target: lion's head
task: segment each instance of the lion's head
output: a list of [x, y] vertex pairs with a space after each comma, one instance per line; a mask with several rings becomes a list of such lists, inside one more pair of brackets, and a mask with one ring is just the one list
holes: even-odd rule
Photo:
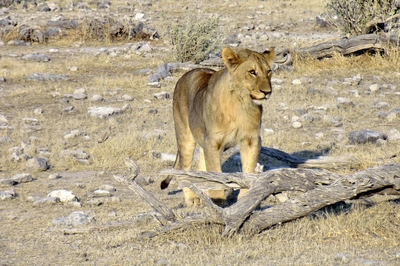
[[254, 103], [259, 104], [270, 97], [272, 91], [271, 82], [273, 58], [276, 56], [273, 48], [268, 49], [262, 53], [258, 53], [247, 49], [240, 50], [236, 53], [229, 48], [225, 48], [222, 53], [223, 60], [225, 65], [231, 74], [233, 83], [243, 96], [247, 94], [249, 95]]

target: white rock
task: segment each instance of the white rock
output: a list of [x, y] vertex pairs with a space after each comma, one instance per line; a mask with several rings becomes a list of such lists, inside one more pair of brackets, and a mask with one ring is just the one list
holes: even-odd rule
[[295, 122], [299, 121], [300, 117], [298, 116], [292, 116], [291, 121], [291, 122]]
[[80, 89], [76, 89], [73, 93], [74, 94], [86, 94], [86, 89], [84, 88], [78, 88]]
[[300, 122], [296, 121], [297, 122], [293, 122], [292, 125], [293, 128], [301, 128], [302, 126], [302, 124]]
[[77, 201], [77, 199], [75, 195], [70, 191], [66, 190], [56, 190], [51, 192], [46, 196], [48, 197], [52, 197], [59, 198], [61, 202], [68, 202]]
[[44, 113], [42, 109], [43, 108], [38, 107], [34, 109], [33, 113], [36, 115], [40, 115]]
[[118, 108], [110, 107], [98, 107], [94, 106], [88, 108], [88, 112], [91, 116], [103, 119], [110, 116], [119, 114], [123, 112], [122, 109]]
[[104, 98], [99, 94], [94, 94], [89, 100], [89, 101], [94, 102], [99, 102], [104, 101]]
[[352, 102], [347, 98], [342, 97], [338, 97], [337, 99], [336, 97], [336, 102], [339, 104], [344, 104]]
[[273, 135], [275, 133], [273, 129], [270, 129], [266, 128], [265, 130], [264, 128], [264, 133], [267, 135]]
[[379, 84], [371, 84], [369, 88], [370, 92], [375, 92], [379, 90], [381, 89], [379, 88], [381, 88]]
[[176, 154], [165, 153], [161, 153], [161, 160], [164, 161], [175, 161], [176, 157]]
[[30, 158], [32, 159], [28, 159], [26, 163], [26, 168], [36, 171], [45, 171], [50, 168], [49, 161], [47, 158]]
[[355, 97], [360, 97], [358, 90], [349, 90], [350, 95], [354, 96]]
[[302, 83], [300, 79], [294, 79], [292, 82], [293, 85], [301, 85]]
[[100, 197], [107, 197], [111, 196], [111, 195], [110, 191], [106, 190], [99, 189], [95, 191], [94, 192], [95, 196]]
[[54, 174], [50, 174], [48, 178], [51, 180], [53, 180], [61, 178], [62, 177], [58, 174], [60, 173], [52, 173]]
[[275, 78], [271, 78], [271, 83], [278, 85], [281, 85], [285, 82], [281, 79]]
[[134, 19], [136, 20], [140, 20], [144, 18], [145, 14], [143, 13], [136, 13]]
[[323, 138], [324, 137], [324, 133], [320, 132], [315, 134], [315, 138], [318, 139], [318, 140]]
[[134, 97], [130, 95], [125, 94], [122, 96], [122, 100], [125, 101], [133, 101], [134, 99]]
[[386, 135], [387, 135], [387, 140], [390, 142], [395, 142], [399, 140], [400, 140], [400, 134], [398, 130], [393, 128], [389, 130]]
[[154, 94], [154, 98], [155, 98], [159, 100], [164, 99], [168, 99], [170, 98], [170, 94], [166, 92], [158, 92], [160, 93], [156, 93]]

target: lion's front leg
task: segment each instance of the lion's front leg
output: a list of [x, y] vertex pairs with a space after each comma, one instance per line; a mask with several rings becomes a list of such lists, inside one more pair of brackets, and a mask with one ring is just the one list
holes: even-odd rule
[[[242, 171], [245, 173], [254, 173], [259, 157], [260, 152], [261, 148], [261, 139], [258, 135], [258, 137], [250, 138], [246, 138], [241, 141], [240, 146], [240, 154], [242, 165]], [[241, 189], [237, 199], [239, 199], [244, 196], [244, 194], [249, 190], [247, 189]]]

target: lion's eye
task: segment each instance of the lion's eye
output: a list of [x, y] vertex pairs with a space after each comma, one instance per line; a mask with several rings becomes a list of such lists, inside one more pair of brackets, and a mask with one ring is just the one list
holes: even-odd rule
[[251, 70], [248, 72], [252, 75], [257, 76], [257, 74], [255, 70]]

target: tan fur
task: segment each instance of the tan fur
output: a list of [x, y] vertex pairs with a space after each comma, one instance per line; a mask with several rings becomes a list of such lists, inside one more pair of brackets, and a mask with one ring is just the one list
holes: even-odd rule
[[[273, 49], [260, 53], [246, 49], [235, 52], [226, 47], [222, 52], [225, 68], [217, 72], [213, 70], [204, 68], [195, 69], [183, 75], [178, 81], [175, 88], [173, 99], [173, 112], [178, 149], [177, 157], [174, 168], [186, 170], [190, 170], [192, 165], [193, 153], [197, 143], [201, 147], [197, 171], [221, 172], [221, 155], [224, 150], [239, 143], [243, 173], [253, 173], [258, 160], [261, 145], [260, 130], [262, 111], [262, 102], [269, 98], [272, 91], [271, 84], [271, 70], [274, 53]], [[187, 205], [199, 205], [199, 198], [188, 188], [184, 189], [185, 201]], [[224, 193], [220, 191], [209, 192], [210, 197], [224, 200]], [[167, 187], [171, 177], [162, 182], [162, 188]]]

